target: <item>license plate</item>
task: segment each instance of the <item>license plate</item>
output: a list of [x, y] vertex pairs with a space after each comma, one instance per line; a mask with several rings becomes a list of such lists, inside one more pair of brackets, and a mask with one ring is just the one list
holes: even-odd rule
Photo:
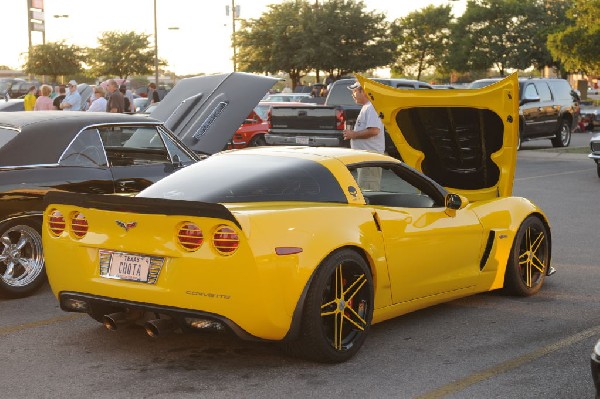
[[124, 253], [112, 253], [110, 259], [108, 271], [107, 275], [104, 277], [126, 280], [145, 282], [148, 282], [148, 275], [150, 267], [151, 259], [150, 257]]
[[307, 137], [296, 137], [296, 144], [308, 145], [309, 143], [309, 138]]

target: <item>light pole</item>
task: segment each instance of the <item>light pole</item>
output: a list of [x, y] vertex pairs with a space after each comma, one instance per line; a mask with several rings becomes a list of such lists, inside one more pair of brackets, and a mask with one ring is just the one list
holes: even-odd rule
[[154, 0], [154, 56], [155, 78], [155, 83], [158, 88], [159, 80], [158, 56], [158, 51], [157, 30], [157, 7], [156, 0]]

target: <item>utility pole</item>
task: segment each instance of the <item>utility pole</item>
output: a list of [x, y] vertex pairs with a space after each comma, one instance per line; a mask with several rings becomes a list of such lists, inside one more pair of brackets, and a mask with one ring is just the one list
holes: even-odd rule
[[159, 82], [158, 51], [157, 28], [157, 5], [156, 0], [154, 0], [154, 57], [155, 79], [155, 83], [158, 89]]
[[236, 41], [235, 37], [236, 29], [235, 25], [237, 12], [236, 11], [235, 0], [232, 0], [231, 3], [232, 26], [232, 36], [233, 58], [233, 71], [236, 72], [237, 70], [237, 56]]

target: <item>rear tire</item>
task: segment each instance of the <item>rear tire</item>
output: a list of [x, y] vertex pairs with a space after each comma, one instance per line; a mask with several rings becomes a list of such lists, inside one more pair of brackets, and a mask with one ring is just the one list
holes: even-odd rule
[[557, 133], [555, 138], [551, 139], [553, 147], [565, 147], [569, 146], [571, 138], [571, 130], [570, 125], [567, 120], [563, 119], [561, 122], [560, 127]]
[[28, 296], [37, 291], [46, 279], [45, 268], [41, 236], [41, 222], [30, 219], [26, 221], [8, 222], [0, 225], [0, 296], [7, 298], [19, 298]]
[[509, 257], [505, 274], [504, 291], [510, 295], [523, 296], [528, 296], [536, 294], [542, 287], [545, 277], [549, 267], [550, 255], [550, 246], [548, 230], [538, 216], [529, 216], [522, 223], [517, 232]]
[[600, 163], [598, 163], [596, 164], [597, 168], [597, 174], [600, 179]]
[[365, 260], [354, 251], [345, 248], [333, 254], [323, 261], [319, 267], [309, 288], [305, 304], [301, 326], [300, 339], [286, 344], [286, 351], [297, 356], [325, 363], [338, 363], [346, 361], [356, 354], [366, 339], [372, 321], [374, 296], [371, 272]]

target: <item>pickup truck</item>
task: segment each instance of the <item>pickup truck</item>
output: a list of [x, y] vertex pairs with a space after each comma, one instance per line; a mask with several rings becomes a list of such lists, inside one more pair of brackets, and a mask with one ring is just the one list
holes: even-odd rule
[[[349, 142], [343, 139], [342, 130], [347, 129], [352, 129], [362, 106], [355, 103], [348, 87], [356, 81], [355, 79], [340, 79], [332, 84], [323, 105], [309, 104], [298, 106], [272, 106], [269, 115], [269, 132], [264, 136], [268, 145], [291, 145], [349, 147]], [[401, 79], [374, 79], [374, 80], [397, 88], [414, 89], [432, 89], [431, 85], [420, 81]], [[386, 133], [386, 147], [388, 154], [394, 156], [398, 155]]]

